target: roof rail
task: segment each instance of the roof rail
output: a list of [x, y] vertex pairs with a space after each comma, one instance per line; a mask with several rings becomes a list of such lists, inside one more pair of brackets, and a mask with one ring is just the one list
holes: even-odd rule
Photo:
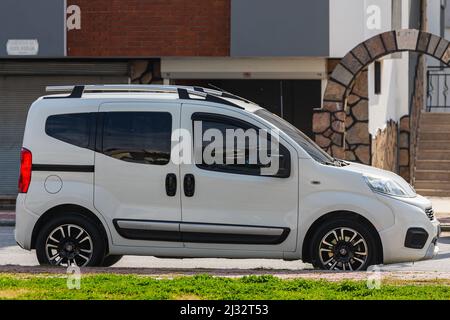
[[221, 92], [221, 96], [235, 99], [243, 101], [247, 103], [253, 104], [255, 103], [251, 101], [237, 95], [227, 91], [221, 88], [210, 83], [208, 85], [218, 91]]
[[[220, 91], [199, 87], [164, 85], [135, 85], [117, 84], [115, 85], [84, 85], [62, 86], [46, 86], [46, 92], [72, 92], [67, 96], [49, 96], [44, 99], [70, 98], [81, 98], [84, 92], [90, 91], [93, 92], [97, 91], [100, 92], [158, 92], [177, 93], [180, 99], [184, 99], [188, 100], [192, 99], [189, 95], [194, 95], [202, 97], [207, 101], [225, 104], [239, 108], [244, 109], [236, 104], [223, 98], [232, 98]], [[239, 99], [236, 97], [233, 98], [244, 101], [245, 99]]]

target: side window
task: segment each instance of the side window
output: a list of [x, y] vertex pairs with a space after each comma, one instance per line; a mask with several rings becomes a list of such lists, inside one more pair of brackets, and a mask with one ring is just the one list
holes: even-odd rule
[[[201, 124], [201, 151], [199, 147], [193, 152], [201, 152], [201, 156], [196, 153], [197, 165], [200, 169], [230, 173], [250, 175], [261, 175], [261, 169], [271, 165], [262, 163], [259, 155], [262, 150], [269, 156], [272, 156], [270, 146], [270, 134], [264, 142], [260, 139], [251, 139], [248, 135], [240, 145], [235, 137], [230, 144], [231, 139], [227, 142], [227, 133], [234, 132], [239, 135], [238, 131], [250, 134], [260, 132], [258, 128], [244, 121], [235, 118], [219, 115], [201, 113], [197, 113], [192, 116], [193, 126]], [[286, 178], [290, 176], [290, 154], [287, 148], [279, 143], [279, 154], [273, 156], [277, 156], [279, 161], [279, 167], [277, 173], [267, 176], [274, 177]], [[220, 160], [213, 163], [205, 160], [206, 153], [204, 152], [207, 147], [214, 158]], [[217, 144], [216, 137], [212, 138], [208, 131], [214, 133], [219, 133], [223, 140]], [[199, 133], [194, 128], [194, 141], [200, 141], [195, 135]], [[223, 146], [220, 148], [211, 148], [213, 141], [216, 146]], [[251, 153], [256, 156], [252, 158]]]
[[45, 130], [46, 134], [56, 139], [83, 148], [91, 148], [93, 141], [90, 141], [91, 134], [91, 130], [95, 130], [95, 113], [75, 113], [73, 114], [62, 114], [49, 116], [46, 121]]
[[123, 161], [146, 164], [161, 165], [167, 164], [170, 160], [171, 144], [172, 122], [172, 117], [170, 113], [166, 112], [108, 112], [104, 113], [103, 136], [103, 143], [102, 150], [104, 154]]

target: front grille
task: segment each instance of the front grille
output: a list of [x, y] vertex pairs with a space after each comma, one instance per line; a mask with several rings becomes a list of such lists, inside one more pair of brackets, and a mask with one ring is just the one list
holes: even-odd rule
[[433, 208], [429, 208], [425, 209], [425, 212], [428, 217], [430, 220], [434, 220], [434, 212]]

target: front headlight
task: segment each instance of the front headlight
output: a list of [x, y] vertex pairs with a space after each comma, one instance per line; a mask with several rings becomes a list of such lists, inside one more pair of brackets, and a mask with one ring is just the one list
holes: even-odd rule
[[364, 176], [364, 179], [372, 191], [379, 193], [395, 196], [405, 197], [409, 197], [413, 196], [412, 194], [403, 188], [400, 184], [393, 180], [379, 177], [371, 176]]

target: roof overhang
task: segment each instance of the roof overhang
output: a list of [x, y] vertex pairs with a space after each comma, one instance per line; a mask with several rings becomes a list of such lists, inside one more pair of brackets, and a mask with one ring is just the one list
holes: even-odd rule
[[176, 57], [161, 58], [161, 72], [162, 78], [169, 79], [326, 79], [326, 58], [244, 58], [218, 57], [190, 57], [188, 58]]

